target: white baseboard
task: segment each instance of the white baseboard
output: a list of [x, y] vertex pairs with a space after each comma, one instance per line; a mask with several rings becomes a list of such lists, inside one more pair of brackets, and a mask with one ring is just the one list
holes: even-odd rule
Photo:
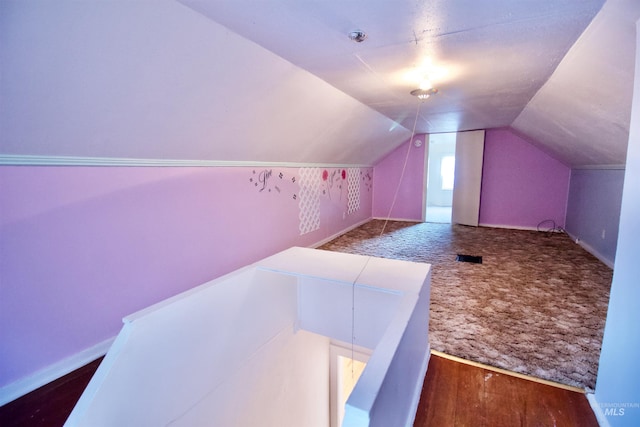
[[0, 406], [4, 405], [12, 401], [77, 369], [105, 355], [111, 346], [116, 337], [113, 337], [71, 356], [53, 364], [28, 376], [0, 388]]
[[583, 241], [578, 237], [571, 234], [568, 231], [567, 233], [576, 244], [580, 245], [584, 249], [610, 268], [613, 269], [614, 267], [614, 261], [609, 259], [602, 254], [590, 245]]
[[600, 427], [611, 427], [601, 407], [597, 401], [594, 393], [586, 393], [587, 399], [596, 417], [598, 423]]
[[368, 218], [361, 221], [326, 238], [319, 241], [311, 245], [310, 244], [310, 248], [317, 248], [325, 244], [358, 227], [370, 221], [373, 218]]
[[374, 217], [371, 219], [387, 221], [385, 220], [392, 221], [405, 222], [420, 223], [424, 222], [424, 221], [417, 219], [397, 218], [378, 217]]
[[523, 226], [508, 225], [498, 224], [491, 224], [481, 223], [478, 225], [482, 227], [493, 228], [512, 229], [516, 230], [535, 231], [543, 231], [538, 229], [537, 227]]
[[610, 260], [603, 255], [598, 251], [583, 241], [578, 239], [577, 244], [579, 244], [581, 247], [594, 256], [610, 268], [613, 269], [614, 267], [614, 262]]

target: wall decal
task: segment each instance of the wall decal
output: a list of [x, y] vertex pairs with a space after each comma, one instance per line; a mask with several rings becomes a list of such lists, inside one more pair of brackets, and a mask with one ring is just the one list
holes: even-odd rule
[[329, 172], [326, 168], [322, 173], [322, 180], [324, 184], [324, 187], [321, 194], [328, 196], [332, 200], [332, 192], [334, 198], [336, 197], [340, 200], [342, 200], [343, 187], [343, 182], [346, 178], [347, 172], [343, 169], [335, 169]]
[[[268, 182], [272, 175], [272, 170], [263, 170], [259, 175], [258, 179], [261, 185], [261, 187], [259, 191], [261, 192], [267, 188], [267, 186]], [[270, 192], [271, 190], [269, 187], [268, 191]]]
[[348, 175], [348, 186], [347, 213], [350, 214], [359, 210], [360, 206], [360, 187], [359, 170], [356, 168], [349, 168], [348, 173], [344, 170], [342, 176], [344, 180]]
[[[340, 211], [344, 220], [344, 214], [352, 214], [360, 210], [361, 200], [361, 189], [370, 191], [372, 178], [370, 171], [358, 168], [299, 168], [295, 173], [293, 169], [283, 168], [266, 168], [264, 169], [252, 169], [248, 180], [251, 185], [258, 193], [265, 194], [283, 195], [290, 200], [298, 203], [299, 211], [299, 229], [301, 235], [320, 229], [321, 213], [321, 205], [328, 203], [327, 208], [333, 211]], [[322, 196], [327, 197], [322, 202]]]
[[320, 229], [320, 185], [321, 181], [318, 177], [322, 176], [323, 181], [325, 178], [325, 171], [328, 180], [328, 173], [325, 169], [321, 176], [319, 168], [299, 168], [299, 218], [300, 220], [299, 227], [301, 235]]
[[[295, 184], [296, 182], [296, 178], [294, 175], [291, 179], [291, 182]], [[294, 201], [295, 200], [297, 199], [297, 194], [295, 193], [294, 192], [292, 197]]]
[[370, 192], [372, 187], [372, 177], [371, 172], [370, 170], [366, 171], [361, 170], [360, 173], [362, 180], [362, 182], [367, 192]]
[[[276, 176], [273, 169], [265, 169], [259, 172], [255, 168], [252, 172], [252, 176], [249, 178], [249, 182], [260, 192], [271, 193], [274, 189], [276, 193], [282, 193], [284, 188], [288, 185], [293, 186], [296, 182], [296, 177], [292, 176], [290, 179], [286, 179], [286, 174], [282, 171], [278, 172]], [[297, 195], [295, 190], [290, 192], [292, 200], [297, 200]]]
[[268, 188], [268, 182], [272, 175], [272, 169], [264, 169], [258, 173], [255, 169], [252, 172], [252, 177], [249, 178], [249, 182], [253, 184], [257, 188], [259, 192], [263, 192], [266, 188], [269, 193], [271, 190], [271, 188]]

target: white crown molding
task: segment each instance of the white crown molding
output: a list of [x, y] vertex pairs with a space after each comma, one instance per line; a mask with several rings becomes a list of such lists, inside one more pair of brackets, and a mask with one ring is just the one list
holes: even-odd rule
[[604, 165], [590, 165], [578, 166], [572, 167], [572, 169], [579, 170], [625, 170], [626, 165], [624, 164], [606, 164]]
[[372, 165], [352, 164], [312, 163], [277, 162], [205, 160], [159, 159], [118, 158], [100, 157], [49, 156], [25, 155], [15, 155], [5, 154], [0, 156], [0, 166], [93, 166], [148, 167], [265, 167], [316, 167], [339, 168], [357, 167], [362, 168], [372, 167]]

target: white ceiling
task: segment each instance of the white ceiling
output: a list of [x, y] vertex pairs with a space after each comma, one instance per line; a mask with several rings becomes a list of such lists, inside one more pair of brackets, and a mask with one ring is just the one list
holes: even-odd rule
[[[603, 6], [604, 0], [457, 0], [416, 1], [411, 0], [179, 0], [183, 4], [304, 69], [410, 130], [413, 126], [418, 102], [408, 93], [419, 85], [414, 71], [430, 61], [429, 79], [440, 92], [421, 105], [416, 132], [435, 133], [512, 126], [516, 131], [568, 165], [576, 166], [624, 163], [629, 125], [635, 45], [635, 21], [640, 15], [640, 0], [610, 0]], [[348, 39], [349, 31], [362, 29], [369, 37], [361, 44]], [[407, 78], [413, 71], [414, 81]]]
[[636, 31], [635, 23], [640, 17], [640, 0], [608, 0], [600, 12], [565, 57], [551, 77], [528, 104], [512, 125], [515, 130], [540, 143], [558, 159], [573, 166], [604, 165], [620, 165], [625, 163], [630, 123], [630, 116], [633, 88]]
[[1, 0], [0, 8], [0, 164], [139, 164], [155, 164], [162, 161], [209, 162], [269, 163], [371, 165], [410, 137], [411, 132], [312, 74], [174, 0], [81, 2], [74, 0], [47, 1]]
[[[371, 165], [409, 138], [415, 121], [417, 134], [508, 127], [571, 167], [625, 164], [634, 74], [636, 20], [640, 19], [640, 0], [347, 0], [177, 0], [82, 2], [71, 0], [1, 0], [0, 5], [0, 164], [39, 161], [53, 156], [93, 158], [354, 164]], [[417, 69], [430, 61], [431, 69], [426, 72], [439, 93], [422, 103], [408, 93], [419, 85]], [[349, 40], [348, 33], [359, 28], [369, 35], [361, 44]]]

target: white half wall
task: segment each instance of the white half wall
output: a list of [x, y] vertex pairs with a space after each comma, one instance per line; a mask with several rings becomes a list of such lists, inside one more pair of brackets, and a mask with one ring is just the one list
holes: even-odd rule
[[287, 426], [328, 427], [330, 423], [330, 341], [339, 340], [374, 351], [347, 402], [343, 427], [410, 426], [413, 421], [429, 358], [428, 324], [430, 283], [430, 265], [294, 247], [150, 307], [125, 318], [125, 325], [65, 425], [94, 427], [127, 425], [138, 426]]

